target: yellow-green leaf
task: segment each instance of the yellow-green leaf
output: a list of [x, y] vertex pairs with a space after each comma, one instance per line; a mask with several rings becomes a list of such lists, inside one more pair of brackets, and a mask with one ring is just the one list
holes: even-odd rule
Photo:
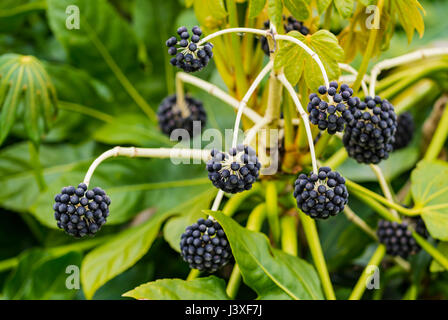
[[249, 5], [249, 18], [255, 18], [260, 14], [264, 7], [266, 2], [266, 0], [250, 0]]
[[415, 29], [419, 34], [422, 38], [424, 31], [424, 23], [423, 19], [422, 14], [424, 14], [424, 10], [418, 0], [396, 0], [391, 2], [394, 5], [393, 9], [395, 8], [398, 13], [398, 16], [401, 24], [407, 35], [408, 42], [411, 42], [413, 37], [414, 31]]
[[297, 20], [304, 20], [308, 19], [310, 11], [310, 9], [305, 0], [284, 0], [284, 4], [285, 6]]

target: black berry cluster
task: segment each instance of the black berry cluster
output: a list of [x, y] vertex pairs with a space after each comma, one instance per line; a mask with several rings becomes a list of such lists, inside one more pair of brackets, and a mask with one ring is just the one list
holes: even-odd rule
[[353, 116], [353, 119], [347, 123], [343, 138], [344, 145], [349, 155], [360, 163], [372, 164], [376, 164], [389, 157], [389, 153], [393, 150], [393, 146], [397, 124], [397, 118], [392, 105], [386, 99], [382, 100], [378, 95], [374, 98], [367, 96], [364, 101], [354, 106], [349, 106], [349, 109]]
[[82, 183], [76, 188], [73, 186], [64, 187], [61, 192], [55, 196], [55, 203], [53, 206], [54, 211], [54, 216], [57, 222], [58, 227], [65, 230], [68, 234], [78, 238], [87, 235], [95, 235], [105, 223], [109, 213], [109, 206], [111, 202], [110, 198], [106, 195], [105, 191], [98, 187], [88, 190], [86, 184]]
[[[283, 17], [284, 25], [285, 32], [287, 33], [291, 31], [297, 31], [304, 35], [308, 35], [309, 33], [309, 29], [305, 26], [304, 26], [303, 22], [296, 20], [294, 17], [290, 16], [287, 19], [284, 15]], [[260, 40], [261, 45], [262, 49], [267, 56], [271, 55], [270, 54], [269, 45], [267, 40], [266, 37], [261, 37]], [[270, 28], [270, 20], [268, 20], [264, 22], [264, 29], [267, 29], [266, 30]]]
[[[352, 97], [354, 91], [346, 84], [342, 84], [338, 92], [339, 84], [335, 81], [331, 81], [328, 88], [321, 86], [318, 89], [318, 93], [312, 93], [309, 97], [310, 102], [307, 107], [309, 114], [309, 118], [311, 123], [318, 126], [319, 130], [326, 130], [330, 134], [334, 134], [337, 132], [341, 132], [344, 130], [346, 122], [353, 121], [353, 114], [348, 110], [348, 106], [352, 106], [355, 107], [359, 102], [358, 98]], [[333, 103], [329, 103], [321, 98], [321, 97], [327, 94], [332, 97]]]
[[179, 35], [180, 39], [174, 36], [169, 38], [166, 42], [168, 48], [168, 53], [174, 57], [169, 61], [172, 65], [182, 69], [186, 72], [195, 72], [200, 70], [205, 67], [213, 56], [213, 44], [206, 42], [208, 43], [199, 44], [202, 31], [198, 26], [193, 27], [191, 31], [192, 32], [191, 37], [187, 27], [183, 26], [177, 29], [177, 34]]
[[416, 232], [420, 235], [426, 238], [428, 237], [428, 233], [424, 224], [423, 220], [420, 218], [409, 222], [407, 221], [401, 223], [388, 221], [384, 220], [380, 220], [378, 224], [377, 234], [380, 242], [386, 246], [386, 252], [393, 256], [400, 256], [406, 259], [409, 255], [416, 254], [421, 248], [413, 237], [410, 229], [408, 228], [411, 223]]
[[208, 171], [208, 176], [214, 186], [228, 193], [236, 193], [251, 189], [252, 185], [256, 180], [258, 178], [261, 165], [257, 158], [255, 150], [248, 146], [239, 145], [235, 148], [230, 148], [228, 153], [220, 152], [214, 148], [211, 152], [211, 159], [207, 162], [206, 167]]
[[332, 170], [328, 167], [320, 167], [317, 174], [315, 173], [311, 173], [307, 176], [306, 174], [300, 174], [295, 182], [294, 196], [296, 199], [298, 208], [308, 215], [312, 218], [327, 219], [328, 217], [336, 215], [343, 210], [348, 201], [349, 194], [345, 185], [345, 179], [337, 172]]
[[185, 96], [185, 105], [188, 110], [188, 115], [184, 115], [177, 104], [177, 97], [175, 94], [167, 97], [163, 100], [159, 106], [157, 114], [159, 126], [163, 132], [169, 136], [174, 129], [186, 129], [191, 137], [195, 133], [193, 130], [194, 121], [200, 121], [201, 129], [206, 125], [206, 113], [204, 108], [202, 102], [189, 96]]
[[397, 129], [395, 135], [395, 141], [393, 144], [393, 149], [396, 150], [404, 148], [410, 143], [413, 137], [414, 131], [414, 122], [412, 114], [408, 112], [406, 112], [399, 115], [397, 121]]
[[180, 247], [182, 257], [189, 265], [193, 269], [197, 269], [201, 271], [214, 272], [228, 263], [232, 257], [232, 254], [230, 246], [224, 231], [219, 223], [210, 219], [204, 219], [202, 218], [192, 225], [187, 227], [185, 231], [181, 236]]

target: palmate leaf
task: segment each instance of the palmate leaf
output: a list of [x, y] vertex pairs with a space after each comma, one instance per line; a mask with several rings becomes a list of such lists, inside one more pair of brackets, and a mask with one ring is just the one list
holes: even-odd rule
[[199, 278], [189, 281], [178, 279], [164, 279], [158, 280], [144, 284], [122, 295], [124, 296], [137, 299], [154, 300], [228, 300], [229, 298], [226, 293], [225, 285], [225, 281], [215, 276], [210, 276], [203, 278]]
[[267, 8], [270, 21], [272, 22], [277, 29], [278, 30], [282, 30], [283, 19], [282, 16], [283, 8], [283, 4], [282, 0], [267, 0], [268, 2], [268, 6]]
[[[324, 84], [321, 71], [314, 59], [299, 46], [292, 43], [286, 43], [280, 50], [275, 59], [275, 69], [284, 68], [285, 75], [293, 85], [297, 84], [300, 78], [304, 75], [307, 87], [315, 92], [319, 86]], [[326, 30], [320, 30], [310, 36], [304, 36], [300, 33], [296, 31], [289, 32], [288, 35], [292, 36], [303, 42], [311, 48], [320, 58], [330, 80], [339, 78], [340, 72], [338, 63], [344, 59], [344, 50], [339, 46], [337, 38], [330, 32]]]
[[5, 54], [0, 57], [0, 145], [4, 142], [16, 120], [22, 119], [27, 137], [35, 144], [39, 144], [43, 135], [48, 131], [51, 123], [55, 119], [57, 108], [57, 100], [55, 90], [48, 75], [40, 61], [31, 56], [26, 56], [15, 54]]
[[266, 0], [249, 0], [249, 10], [248, 8], [249, 14], [249, 18], [255, 18], [260, 14], [264, 7], [266, 3]]
[[305, 20], [309, 18], [310, 12], [310, 8], [306, 0], [283, 0], [284, 5], [296, 19], [301, 20]]
[[231, 218], [220, 212], [206, 210], [205, 213], [211, 215], [220, 223], [224, 230], [229, 241], [233, 254], [241, 272], [244, 282], [255, 291], [260, 299], [323, 299], [322, 291], [320, 286], [320, 282], [316, 272], [312, 266], [305, 261], [297, 257], [292, 256], [270, 246], [268, 238], [262, 233], [251, 231], [241, 226]]
[[354, 6], [354, 0], [334, 0], [334, 4], [340, 16], [345, 19], [350, 17], [352, 14], [352, 13]]
[[427, 162], [429, 161], [421, 161], [413, 171], [411, 177], [411, 189], [415, 205], [415, 207], [421, 209], [421, 215], [431, 236], [437, 239], [448, 241], [448, 166], [445, 162], [439, 161]]
[[397, 0], [391, 2], [391, 12], [397, 12], [401, 24], [406, 33], [409, 43], [411, 42], [414, 34], [414, 30], [416, 30], [422, 38], [424, 31], [424, 21], [422, 15], [425, 12], [418, 0]]

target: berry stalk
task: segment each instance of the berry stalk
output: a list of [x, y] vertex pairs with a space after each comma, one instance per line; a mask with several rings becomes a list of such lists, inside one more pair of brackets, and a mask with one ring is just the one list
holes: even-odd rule
[[207, 150], [196, 149], [156, 148], [146, 148], [124, 147], [117, 146], [105, 152], [96, 158], [89, 168], [86, 174], [83, 182], [88, 186], [92, 176], [97, 167], [105, 160], [112, 157], [121, 156], [135, 158], [133, 157], [156, 158], [195, 159], [205, 161], [209, 158], [209, 151]]
[[273, 63], [271, 60], [262, 70], [251, 85], [242, 100], [240, 101], [236, 118], [234, 127], [233, 136], [232, 147], [235, 148], [237, 144], [238, 132], [243, 112], [250, 98], [260, 83], [267, 74], [272, 68], [273, 67]]
[[294, 102], [299, 113], [302, 118], [305, 127], [308, 140], [313, 169], [313, 173], [317, 173], [318, 169], [317, 161], [315, 154], [313, 138], [310, 126], [308, 119], [308, 116], [304, 110], [296, 93], [294, 89], [290, 83], [286, 78], [284, 74], [279, 74], [278, 78], [286, 88]]
[[[370, 167], [376, 176], [380, 185], [381, 188], [385, 196], [390, 202], [394, 202], [394, 199], [388, 183], [386, 180], [380, 167], [376, 165], [370, 163]], [[390, 209], [391, 213], [397, 218], [399, 217], [397, 211], [393, 209]]]
[[423, 159], [429, 161], [435, 160], [438, 156], [444, 145], [448, 134], [448, 103], [447, 103], [443, 112], [442, 117], [440, 120], [436, 130], [431, 141], [427, 150]]
[[436, 48], [424, 49], [420, 50], [391, 59], [384, 60], [378, 63], [373, 67], [371, 71], [370, 80], [369, 91], [371, 96], [375, 96], [375, 87], [378, 76], [383, 70], [388, 69], [423, 59], [443, 55], [448, 55], [448, 48]]
[[[175, 75], [181, 82], [190, 84], [195, 86], [203, 90], [209, 94], [214, 96], [235, 109], [238, 109], [239, 105], [239, 101], [222, 90], [218, 87], [206, 81], [183, 72], [179, 72]], [[249, 108], [245, 108], [242, 113], [254, 123], [257, 123], [263, 119], [258, 113]]]

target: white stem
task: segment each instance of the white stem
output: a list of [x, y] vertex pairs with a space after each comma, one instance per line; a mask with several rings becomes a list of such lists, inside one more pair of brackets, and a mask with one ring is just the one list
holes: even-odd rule
[[112, 157], [122, 156], [127, 157], [161, 158], [164, 159], [168, 158], [177, 159], [195, 159], [204, 161], [204, 162], [208, 160], [210, 156], [210, 150], [192, 149], [164, 148], [146, 148], [124, 147], [117, 146], [105, 152], [95, 159], [89, 168], [84, 178], [84, 182], [88, 187], [92, 176], [97, 167], [105, 160]]
[[234, 127], [232, 147], [236, 147], [237, 143], [239, 124], [240, 126], [241, 117], [246, 106], [250, 98], [260, 83], [263, 79], [273, 67], [273, 63], [271, 60], [262, 70], [251, 85], [241, 101], [240, 101]]
[[206, 42], [207, 42], [214, 38], [225, 34], [234, 33], [248, 33], [257, 34], [262, 36], [266, 36], [269, 31], [270, 30], [263, 30], [251, 28], [227, 28], [229, 29], [224, 29], [211, 34], [203, 38], [198, 44], [199, 46]]
[[313, 168], [313, 172], [317, 174], [318, 170], [317, 162], [315, 154], [313, 138], [307, 114], [304, 110], [298, 97], [294, 89], [291, 84], [286, 78], [284, 74], [278, 74], [278, 78], [282, 83], [288, 91], [295, 104], [305, 126], [310, 152], [312, 163]]
[[[220, 204], [223, 198], [224, 192], [223, 190], [219, 190], [214, 200], [211, 210], [214, 211], [218, 211]], [[208, 219], [215, 220], [213, 216], [209, 215], [208, 218]]]
[[[238, 109], [239, 105], [239, 101], [227, 93], [216, 86], [206, 81], [196, 77], [183, 72], [178, 72], [176, 77], [185, 83], [193, 85], [199, 88], [221, 100], [235, 109]], [[256, 123], [264, 119], [258, 113], [249, 108], [244, 108], [243, 114], [253, 122]]]
[[378, 75], [380, 74], [382, 70], [389, 69], [400, 65], [427, 58], [442, 55], [448, 55], [448, 47], [442, 48], [435, 48], [423, 49], [407, 54], [394, 58], [385, 60], [378, 63], [372, 68], [370, 80], [369, 93], [371, 97], [375, 96], [375, 87]]
[[[395, 202], [395, 201], [390, 190], [387, 182], [384, 176], [380, 167], [376, 165], [372, 164], [370, 164], [370, 166], [377, 178], [385, 197], [391, 202]], [[399, 218], [398, 212], [394, 209], [390, 209], [391, 213], [397, 218]]]
[[[358, 74], [357, 70], [355, 69], [351, 66], [347, 64], [341, 63], [339, 63], [339, 68], [344, 71], [348, 72], [355, 76], [355, 80], [356, 78]], [[361, 82], [361, 86], [365, 96], [369, 95], [368, 94], [368, 89], [365, 81], [364, 78]], [[354, 81], [354, 80], [352, 81], [353, 83]]]

